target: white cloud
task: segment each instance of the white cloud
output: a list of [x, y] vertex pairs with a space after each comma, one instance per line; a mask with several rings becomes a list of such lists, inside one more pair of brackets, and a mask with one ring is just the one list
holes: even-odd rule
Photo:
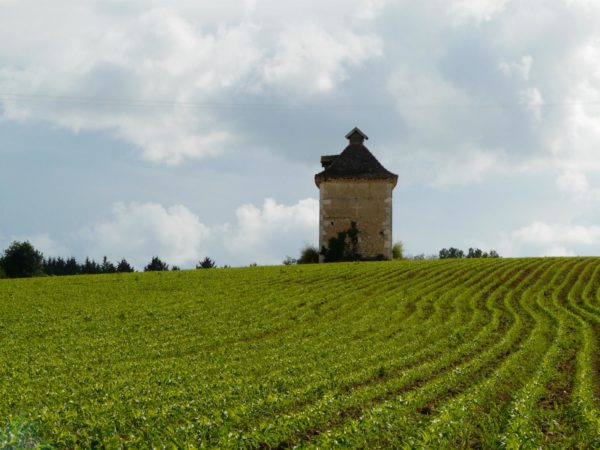
[[0, 31], [0, 92], [26, 95], [0, 98], [4, 119], [19, 121], [44, 121], [72, 130], [105, 130], [139, 148], [144, 158], [156, 162], [176, 164], [187, 158], [213, 156], [229, 149], [238, 141], [239, 133], [234, 124], [218, 119], [215, 111], [229, 108], [241, 96], [264, 95], [277, 91], [285, 104], [291, 95], [302, 101], [308, 94], [325, 95], [349, 77], [351, 70], [382, 54], [381, 39], [371, 31], [356, 31], [357, 24], [374, 18], [385, 2], [381, 0], [356, 0], [343, 4], [351, 13], [346, 24], [340, 25], [334, 13], [339, 5], [313, 1], [283, 8], [276, 1], [246, 1], [244, 9], [229, 3], [207, 5], [178, 1], [162, 6], [163, 2], [132, 2], [121, 6], [92, 1], [73, 6], [71, 2], [54, 1], [52, 6], [35, 6], [36, 14], [32, 15], [33, 4], [25, 0], [8, 7], [0, 4], [3, 26]]
[[446, 187], [454, 185], [469, 185], [479, 183], [483, 180], [486, 174], [499, 168], [497, 164], [497, 156], [492, 152], [487, 152], [474, 150], [470, 150], [458, 155], [454, 155], [453, 160], [432, 161], [431, 167], [436, 169], [438, 173], [437, 177], [432, 184], [439, 187]]
[[118, 203], [114, 205], [111, 217], [84, 230], [82, 235], [86, 243], [85, 247], [90, 249], [91, 256], [98, 258], [106, 254], [111, 260], [119, 260], [124, 257], [139, 269], [149, 262], [152, 256], [158, 256], [169, 264], [184, 265], [195, 262], [199, 259], [202, 247], [210, 235], [210, 230], [186, 206], [178, 205], [167, 208], [155, 203], [129, 204]]
[[367, 0], [358, 5], [356, 16], [357, 18], [367, 20], [371, 20], [377, 17], [380, 12], [389, 0]]
[[499, 68], [505, 75], [510, 76], [516, 73], [523, 81], [528, 81], [530, 77], [530, 74], [533, 62], [533, 59], [531, 55], [525, 55], [517, 61], [505, 62], [504, 61], [499, 64]]
[[284, 32], [280, 38], [275, 53], [266, 63], [264, 69], [264, 79], [266, 83], [291, 88], [298, 86], [304, 86], [302, 93], [321, 91], [331, 91], [340, 81], [347, 79], [347, 67], [360, 66], [363, 62], [382, 55], [382, 48], [380, 40], [375, 35], [359, 35], [342, 29], [337, 31], [336, 36], [324, 30], [314, 23], [301, 23]]
[[558, 245], [559, 246], [552, 246], [544, 251], [540, 256], [548, 257], [553, 256], [560, 256], [564, 257], [569, 256], [576, 256], [576, 253], [569, 250], [562, 246]]
[[581, 172], [567, 171], [559, 176], [556, 182], [559, 189], [564, 192], [569, 194], [578, 195], [586, 194], [589, 190], [589, 184], [587, 178], [585, 174]]
[[[110, 217], [88, 227], [80, 233], [81, 239], [80, 245], [86, 249], [84, 253], [98, 259], [105, 255], [111, 260], [117, 261], [124, 257], [140, 270], [149, 262], [152, 256], [158, 256], [165, 262], [185, 267], [193, 267], [203, 256], [209, 256], [221, 264], [245, 265], [254, 262], [262, 264], [279, 264], [288, 255], [297, 257], [303, 245], [316, 243], [318, 234], [318, 201], [312, 198], [304, 199], [293, 205], [280, 204], [268, 197], [260, 208], [251, 204], [241, 205], [235, 212], [236, 222], [209, 226], [205, 225], [198, 216], [183, 205], [167, 207], [155, 203], [131, 204], [115, 203]], [[47, 255], [65, 255], [58, 248]]]
[[554, 156], [556, 165], [564, 170], [579, 171], [595, 170], [600, 169], [600, 152], [598, 147], [600, 139], [600, 76], [600, 37], [596, 36], [589, 39], [577, 49], [573, 51], [573, 55], [566, 65], [577, 69], [568, 73], [573, 78], [568, 89], [560, 125], [553, 128], [548, 128], [548, 145]]
[[70, 255], [70, 251], [69, 247], [54, 239], [47, 233], [42, 233], [38, 234], [21, 236], [11, 236], [11, 237], [0, 235], [0, 256], [2, 253], [3, 249], [7, 248], [13, 241], [23, 242], [27, 241], [31, 243], [35, 249], [43, 253], [44, 257], [59, 256], [63, 256]]
[[471, 21], [478, 23], [490, 21], [498, 14], [503, 12], [510, 0], [455, 0], [451, 2], [450, 11], [451, 15], [460, 23]]
[[539, 120], [541, 117], [541, 109], [545, 103], [542, 94], [538, 88], [528, 88], [520, 92], [520, 100], [521, 104], [525, 105], [533, 114], [535, 118]]
[[563, 0], [566, 5], [572, 8], [577, 9], [581, 9], [588, 13], [593, 10], [596, 9], [596, 10], [600, 9], [600, 6], [596, 0]]
[[20, 239], [22, 241], [26, 240], [30, 242], [35, 248], [43, 253], [45, 257], [56, 255], [67, 255], [70, 251], [68, 247], [61, 243], [51, 238], [49, 234], [44, 233], [30, 236]]
[[479, 142], [483, 127], [481, 114], [469, 106], [469, 96], [447, 80], [440, 74], [420, 74], [405, 70], [396, 70], [387, 83], [401, 115], [409, 129], [410, 137], [405, 147], [411, 149], [406, 156], [412, 160], [401, 164], [422, 164], [424, 169], [418, 173], [424, 175], [430, 184], [441, 187], [479, 183], [489, 171], [500, 169], [499, 161], [502, 151]]
[[[488, 173], [538, 173], [542, 170], [549, 179], [557, 172], [583, 172], [600, 168], [600, 106], [600, 35], [593, 23], [598, 23], [600, 7], [588, 12], [578, 9], [568, 11], [564, 4], [557, 2], [454, 1], [448, 7], [454, 18], [461, 24], [490, 22], [472, 29], [466, 37], [428, 10], [428, 22], [440, 38], [434, 39], [417, 35], [425, 58], [419, 57], [396, 63], [388, 79], [389, 92], [397, 104], [402, 126], [403, 148], [407, 148], [407, 155], [401, 163], [411, 165], [410, 176], [415, 176], [414, 183], [422, 183], [424, 179], [435, 185], [443, 186], [481, 180]], [[473, 161], [470, 171], [480, 175], [462, 177], [455, 161]], [[568, 24], [578, 30], [575, 34], [564, 34]], [[493, 72], [495, 61], [502, 77]], [[530, 17], [535, 11], [536, 20], [533, 26]], [[483, 157], [475, 158], [468, 157], [474, 153]], [[561, 38], [556, 30], [563, 30]]]
[[510, 233], [502, 234], [499, 248], [502, 255], [509, 256], [560, 256], [591, 255], [598, 254], [598, 246], [600, 246], [600, 226], [594, 225], [581, 225], [566, 223], [553, 223], [541, 221], [535, 221]]
[[250, 204], [241, 206], [236, 212], [237, 221], [235, 225], [227, 227], [225, 235], [225, 244], [231, 253], [242, 263], [245, 258], [249, 263], [254, 261], [272, 264], [281, 262], [286, 255], [297, 256], [303, 244], [315, 244], [318, 234], [318, 200], [310, 198], [302, 200], [294, 205], [288, 206], [277, 203], [274, 199], [267, 198], [260, 209]]
[[[194, 107], [197, 102], [206, 102], [217, 93], [227, 89], [252, 72], [260, 54], [253, 40], [255, 27], [244, 23], [207, 33], [173, 9], [157, 8], [142, 12], [139, 16], [107, 25], [106, 29], [92, 29], [102, 21], [96, 15], [91, 18], [92, 30], [77, 30], [71, 38], [65, 40], [56, 61], [44, 58], [44, 43], [32, 43], [31, 62], [5, 64], [0, 70], [0, 86], [2, 91], [24, 94], [28, 97], [10, 97], [4, 101], [4, 118], [20, 120], [45, 120], [72, 130], [107, 130], [140, 148], [144, 157], [155, 162], [179, 163], [183, 158], [215, 155], [232, 143], [230, 133], [204, 113], [198, 113]], [[57, 45], [56, 39], [49, 36], [49, 45]]]

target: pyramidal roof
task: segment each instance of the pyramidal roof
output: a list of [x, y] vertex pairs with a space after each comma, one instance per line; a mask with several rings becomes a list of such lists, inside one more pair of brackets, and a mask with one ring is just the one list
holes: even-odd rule
[[364, 145], [364, 140], [369, 139], [360, 129], [355, 128], [345, 136], [350, 141], [348, 146], [344, 149], [340, 155], [322, 157], [322, 161], [327, 161], [327, 165], [323, 171], [315, 175], [315, 181], [318, 187], [322, 181], [340, 179], [389, 180], [396, 184], [398, 176], [385, 169], [381, 164]]

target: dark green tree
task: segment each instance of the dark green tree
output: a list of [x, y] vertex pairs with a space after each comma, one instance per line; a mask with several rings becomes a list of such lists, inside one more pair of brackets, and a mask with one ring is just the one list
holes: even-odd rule
[[211, 258], [207, 256], [196, 265], [196, 269], [209, 269], [217, 267], [216, 263]]
[[102, 269], [101, 265], [96, 262], [95, 260], [91, 259], [87, 256], [84, 262], [81, 266], [80, 272], [83, 274], [98, 274], [102, 273]]
[[22, 242], [14, 241], [5, 251], [0, 261], [0, 267], [8, 278], [17, 278], [37, 276], [44, 274], [44, 261], [43, 254], [35, 249], [28, 241]]
[[485, 254], [481, 249], [477, 248], [469, 248], [466, 258], [479, 258], [486, 257], [488, 256], [486, 252]]
[[54, 258], [50, 257], [45, 259], [43, 264], [44, 268], [44, 273], [47, 275], [56, 276], [60, 276], [64, 275], [66, 263], [61, 257]]
[[169, 265], [160, 260], [159, 256], [155, 256], [147, 266], [145, 266], [144, 271], [168, 271], [169, 269]]
[[81, 268], [74, 257], [71, 257], [65, 261], [65, 264], [64, 275], [76, 275], [80, 273], [81, 272]]
[[464, 258], [464, 253], [462, 250], [452, 247], [451, 247], [447, 249], [445, 248], [439, 251], [439, 259], [452, 259], [456, 258], [457, 259]]
[[125, 258], [123, 258], [118, 264], [116, 270], [117, 268], [117, 272], [121, 273], [125, 273], [134, 272], [134, 268], [127, 262]]
[[107, 274], [116, 273], [117, 270], [114, 264], [108, 260], [106, 256], [105, 257], [104, 255], [103, 260], [101, 267], [101, 272]]

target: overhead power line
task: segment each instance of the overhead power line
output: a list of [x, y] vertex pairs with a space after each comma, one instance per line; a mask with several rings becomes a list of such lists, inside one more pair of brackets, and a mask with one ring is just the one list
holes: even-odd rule
[[546, 109], [551, 108], [557, 108], [573, 106], [589, 106], [600, 105], [600, 100], [580, 102], [547, 102], [537, 105], [528, 105], [522, 102], [502, 103], [439, 104], [403, 104], [401, 100], [391, 98], [389, 103], [348, 103], [344, 104], [326, 103], [303, 104], [287, 103], [228, 102], [206, 101], [186, 101], [99, 97], [74, 96], [66, 95], [29, 94], [0, 92], [0, 98], [7, 100], [14, 100], [44, 103], [53, 103], [131, 107], [152, 109], [161, 108], [218, 109], [251, 110], [274, 110], [349, 109], [355, 110], [362, 109], [394, 109], [398, 108], [404, 110], [451, 110], [470, 109], [475, 110], [523, 108], [527, 106]]

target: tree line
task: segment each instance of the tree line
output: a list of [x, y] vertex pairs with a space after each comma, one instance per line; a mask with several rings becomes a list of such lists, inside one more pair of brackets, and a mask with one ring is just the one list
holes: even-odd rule
[[485, 252], [478, 248], [469, 248], [467, 253], [457, 248], [451, 247], [447, 249], [445, 248], [439, 251], [439, 259], [468, 258], [500, 258], [499, 254], [493, 249], [488, 252]]
[[[57, 276], [103, 274], [126, 273], [135, 271], [134, 267], [124, 258], [116, 264], [110, 261], [105, 255], [100, 263], [93, 259], [87, 258], [81, 263], [74, 258], [51, 257], [46, 258], [27, 241], [23, 242], [14, 241], [4, 252], [0, 259], [0, 278], [17, 278], [37, 276]], [[332, 239], [329, 248], [323, 248], [320, 252], [316, 247], [306, 246], [302, 249], [299, 258], [288, 257], [283, 261], [283, 265], [318, 263], [320, 255], [324, 256], [324, 262], [355, 261], [361, 259], [358, 252], [357, 237], [358, 231], [354, 224], [347, 232], [340, 233], [338, 238]], [[478, 248], [469, 248], [467, 253], [457, 248], [451, 247], [440, 250], [438, 255], [427, 257], [425, 255], [405, 256], [402, 242], [396, 242], [392, 248], [393, 259], [421, 259], [500, 258], [499, 254], [494, 250], [486, 252]], [[155, 255], [148, 264], [144, 267], [143, 271], [176, 271], [181, 269], [175, 265], [171, 266]], [[207, 269], [216, 268], [217, 264], [209, 257], [205, 257], [196, 264], [196, 269]]]
[[[135, 272], [134, 268], [124, 257], [116, 264], [110, 261], [105, 255], [100, 263], [88, 257], [83, 262], [79, 262], [74, 258], [51, 257], [45, 258], [42, 253], [35, 249], [31, 243], [14, 241], [4, 252], [0, 259], [0, 278], [20, 278], [38, 276], [57, 276], [103, 274], [126, 273]], [[175, 265], [171, 266], [161, 260], [158, 256], [154, 256], [148, 264], [144, 267], [144, 271], [174, 271], [181, 269]], [[206, 257], [196, 265], [196, 269], [216, 268], [216, 263], [211, 258]]]

